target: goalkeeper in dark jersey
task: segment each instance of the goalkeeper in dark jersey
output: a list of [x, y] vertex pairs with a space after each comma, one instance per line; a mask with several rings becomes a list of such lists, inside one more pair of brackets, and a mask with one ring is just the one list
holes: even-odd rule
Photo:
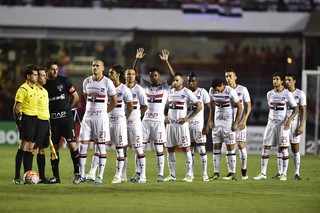
[[52, 183], [60, 183], [59, 166], [60, 157], [59, 156], [59, 149], [61, 135], [66, 140], [68, 148], [69, 148], [74, 168], [74, 178], [71, 182], [75, 184], [80, 184], [79, 163], [79, 151], [76, 142], [76, 131], [73, 116], [71, 109], [76, 103], [79, 99], [78, 93], [72, 83], [65, 77], [58, 75], [58, 65], [57, 61], [53, 60], [48, 60], [46, 65], [47, 77], [47, 81], [44, 87], [48, 91], [49, 95], [50, 125], [51, 123], [52, 140], [56, 151], [58, 156], [58, 159], [51, 160], [51, 164], [53, 173], [53, 177], [49, 181]]

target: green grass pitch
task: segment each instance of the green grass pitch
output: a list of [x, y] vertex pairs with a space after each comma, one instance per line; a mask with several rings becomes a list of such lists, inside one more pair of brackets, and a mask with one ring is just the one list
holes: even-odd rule
[[[91, 181], [75, 185], [70, 184], [73, 177], [72, 170], [72, 163], [67, 149], [61, 149], [60, 172], [63, 183], [52, 185], [13, 185], [12, 181], [14, 173], [14, 160], [17, 147], [7, 146], [0, 146], [0, 212], [53, 212], [57, 213], [62, 212], [163, 212], [177, 213], [182, 212], [291, 212], [320, 212], [320, 156], [302, 156], [301, 165], [301, 171], [302, 181], [293, 180], [293, 161], [291, 157], [288, 172], [288, 180], [283, 182], [271, 179], [276, 173], [276, 156], [272, 155], [269, 162], [268, 171], [268, 179], [263, 181], [255, 181], [251, 178], [260, 172], [260, 155], [248, 155], [248, 164], [249, 180], [242, 182], [239, 163], [239, 158], [237, 154], [237, 173], [238, 181], [226, 181], [222, 180], [216, 181], [202, 182], [201, 165], [198, 152], [196, 153], [195, 176], [195, 182], [189, 183], [180, 181], [185, 175], [185, 166], [183, 153], [178, 152], [176, 168], [177, 182], [156, 183], [157, 173], [156, 157], [154, 152], [146, 152], [147, 160], [147, 184], [130, 183], [114, 184], [110, 183], [115, 173], [115, 150], [108, 150], [108, 158], [103, 185], [94, 185]], [[129, 177], [134, 171], [134, 154], [131, 150], [128, 154], [129, 159], [128, 170]], [[211, 152], [208, 152], [208, 173], [212, 176], [213, 169]], [[223, 155], [221, 166], [221, 176], [226, 175], [225, 155]], [[47, 157], [46, 174], [49, 178], [52, 174], [50, 166], [49, 157]], [[89, 156], [87, 162], [87, 172], [90, 166], [92, 150], [89, 150]], [[37, 172], [36, 157], [35, 156], [33, 167]], [[164, 175], [168, 175], [168, 168], [166, 163]]]

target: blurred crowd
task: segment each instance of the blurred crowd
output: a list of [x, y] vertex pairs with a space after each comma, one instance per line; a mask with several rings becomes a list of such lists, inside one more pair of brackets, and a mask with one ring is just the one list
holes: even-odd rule
[[64, 1], [58, 0], [0, 0], [0, 5], [17, 6], [35, 6], [58, 7], [100, 7], [111, 8], [115, 7], [124, 8], [147, 8], [170, 9], [179, 9], [184, 4], [201, 4], [199, 5], [214, 4], [225, 6], [235, 4], [241, 4], [241, 8], [246, 11], [310, 11], [320, 8], [320, 1], [316, 0], [62, 0]]

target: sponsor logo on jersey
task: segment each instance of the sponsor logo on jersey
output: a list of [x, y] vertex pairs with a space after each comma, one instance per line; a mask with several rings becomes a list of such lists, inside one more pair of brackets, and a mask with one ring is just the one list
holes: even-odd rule
[[148, 112], [150, 113], [145, 113], [145, 117], [151, 118], [155, 118], [158, 117], [159, 114], [157, 113]]
[[65, 118], [67, 115], [66, 111], [62, 111], [62, 112], [51, 113], [50, 117], [51, 115], [51, 119], [56, 119]]
[[60, 90], [60, 93], [63, 89], [64, 88], [62, 84], [58, 85], [56, 86], [58, 87], [56, 87], [59, 92]]

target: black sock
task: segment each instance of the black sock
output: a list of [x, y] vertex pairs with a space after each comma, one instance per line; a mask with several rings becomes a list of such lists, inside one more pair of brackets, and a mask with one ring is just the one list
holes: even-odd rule
[[40, 180], [41, 178], [42, 180], [45, 179], [45, 154], [39, 154], [38, 152], [37, 157], [37, 161], [39, 173]]
[[80, 173], [79, 170], [80, 166], [79, 161], [79, 154], [80, 156], [79, 151], [78, 149], [74, 151], [72, 151], [70, 150], [71, 157], [73, 162], [74, 170], [74, 174], [78, 174]]
[[53, 176], [57, 178], [61, 177], [59, 175], [59, 163], [60, 161], [59, 152], [56, 152], [56, 153], [58, 157], [58, 159], [52, 160], [51, 158], [51, 164], [53, 175]]
[[15, 163], [15, 179], [21, 178], [20, 177], [20, 172], [22, 163], [25, 153], [26, 152], [20, 149], [18, 149], [16, 154]]
[[32, 170], [32, 154], [33, 156], [32, 152], [26, 151], [23, 159], [24, 171], [25, 172], [30, 171], [28, 170]]

